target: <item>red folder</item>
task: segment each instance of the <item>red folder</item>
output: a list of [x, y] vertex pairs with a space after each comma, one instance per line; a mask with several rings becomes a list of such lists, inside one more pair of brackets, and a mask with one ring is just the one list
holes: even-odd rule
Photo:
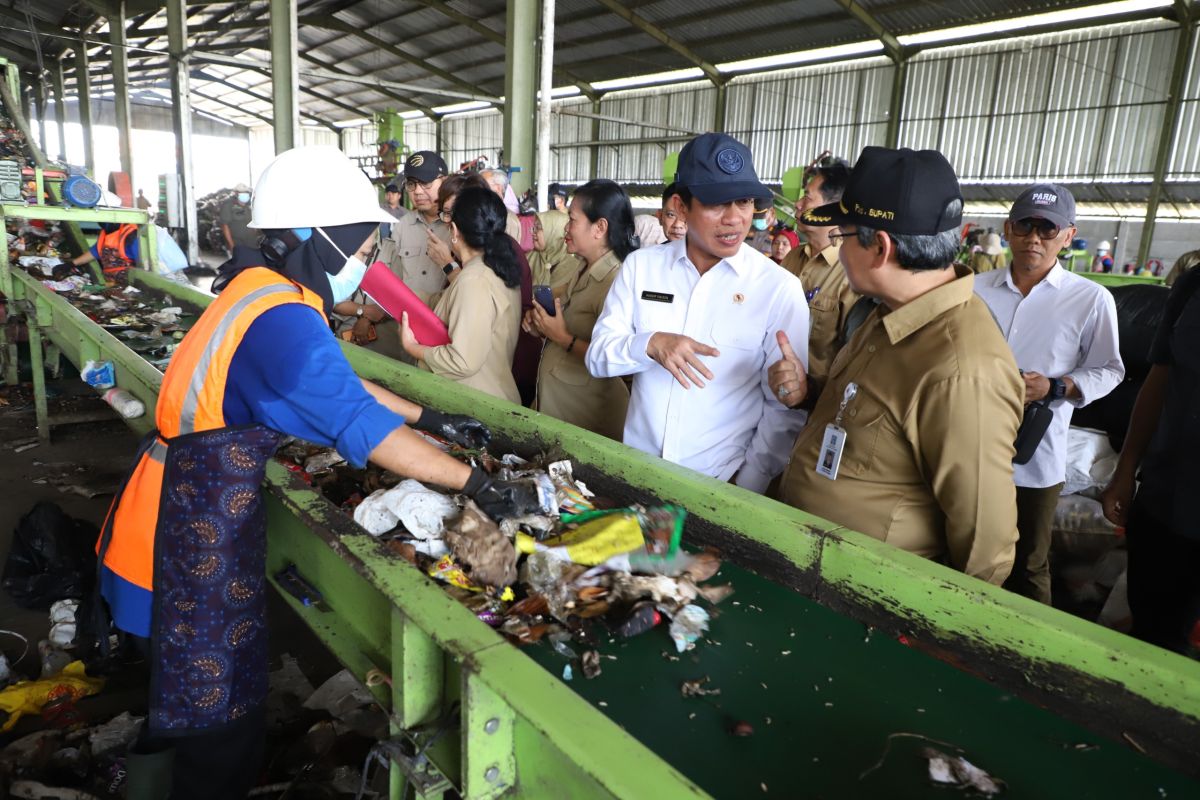
[[377, 261], [369, 267], [361, 283], [362, 290], [394, 319], [400, 320], [402, 313], [407, 312], [409, 326], [418, 342], [425, 346], [437, 346], [447, 344], [451, 341], [446, 326], [418, 296], [381, 261]]

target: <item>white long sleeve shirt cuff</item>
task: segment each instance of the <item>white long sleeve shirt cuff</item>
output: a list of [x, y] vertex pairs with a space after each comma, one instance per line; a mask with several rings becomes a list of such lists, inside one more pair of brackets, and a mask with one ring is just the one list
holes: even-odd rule
[[597, 378], [622, 376], [639, 372], [657, 363], [646, 354], [649, 341], [655, 332], [644, 332], [617, 337], [606, 337], [601, 342], [593, 341], [587, 352], [586, 363], [588, 371]]

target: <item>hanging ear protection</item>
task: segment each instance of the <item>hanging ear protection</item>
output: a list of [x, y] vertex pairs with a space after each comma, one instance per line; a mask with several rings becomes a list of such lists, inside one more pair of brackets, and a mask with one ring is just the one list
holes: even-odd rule
[[309, 235], [301, 237], [296, 230], [268, 230], [260, 244], [260, 250], [267, 266], [276, 269], [282, 268], [285, 264], [288, 255], [296, 249], [307, 239], [311, 236], [311, 229], [301, 229]]

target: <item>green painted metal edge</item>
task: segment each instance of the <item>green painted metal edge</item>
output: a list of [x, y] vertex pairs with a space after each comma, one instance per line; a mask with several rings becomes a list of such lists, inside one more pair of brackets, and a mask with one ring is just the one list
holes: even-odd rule
[[1081, 276], [1105, 286], [1150, 285], [1164, 285], [1164, 278], [1150, 275], [1132, 275], [1120, 273], [1108, 273], [1078, 272]]
[[534, 434], [547, 445], [569, 442], [570, 456], [636, 486], [652, 487], [657, 497], [682, 504], [691, 513], [737, 531], [767, 547], [801, 571], [815, 570], [822, 587], [873, 599], [901, 619], [910, 616], [927, 620], [933, 628], [973, 640], [994, 642], [997, 654], [1089, 672], [1099, 679], [1108, 680], [1161, 707], [1200, 721], [1200, 664], [1037, 603], [775, 501], [717, 481], [562, 422], [348, 345], [347, 353], [359, 374], [381, 383], [421, 403], [478, 416], [501, 433], [520, 441]]

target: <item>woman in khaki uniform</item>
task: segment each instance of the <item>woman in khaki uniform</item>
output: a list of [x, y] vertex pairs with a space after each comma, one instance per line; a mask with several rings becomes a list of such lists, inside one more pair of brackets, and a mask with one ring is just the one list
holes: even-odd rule
[[407, 314], [401, 315], [401, 338], [405, 351], [427, 370], [519, 405], [520, 398], [511, 369], [521, 319], [520, 270], [505, 230], [506, 210], [501, 200], [489, 190], [474, 188], [461, 192], [454, 205], [451, 224], [451, 246], [462, 268], [449, 288], [436, 297], [433, 311], [447, 326], [451, 343], [430, 348], [418, 343], [408, 325]]
[[556, 314], [551, 316], [537, 303], [525, 316], [524, 329], [546, 339], [538, 371], [538, 390], [534, 408], [564, 421], [621, 441], [629, 395], [626, 384], [619, 378], [596, 378], [590, 375], [584, 363], [592, 332], [609, 290], [625, 257], [638, 246], [630, 203], [623, 189], [611, 180], [593, 180], [578, 189], [571, 202], [565, 236], [567, 252], [580, 256], [584, 266], [569, 283], [554, 288]]
[[556, 210], [538, 213], [538, 223], [534, 230], [534, 250], [527, 254], [535, 285], [549, 285], [552, 289], [569, 285], [583, 265], [582, 259], [568, 251], [565, 241], [565, 234], [568, 223], [568, 213]]

